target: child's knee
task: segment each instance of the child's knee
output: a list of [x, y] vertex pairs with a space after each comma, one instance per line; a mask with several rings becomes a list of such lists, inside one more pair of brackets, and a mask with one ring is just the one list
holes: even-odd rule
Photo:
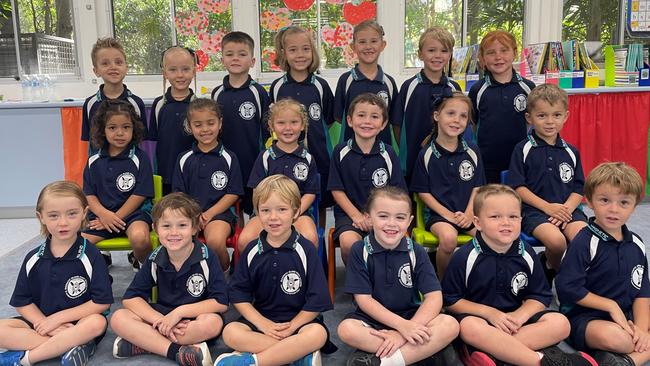
[[327, 332], [325, 328], [320, 324], [316, 323], [312, 323], [304, 326], [299, 332], [301, 337], [306, 336], [313, 342], [318, 344], [319, 348], [323, 346], [327, 339]]
[[468, 316], [461, 320], [459, 326], [459, 332], [462, 339], [466, 342], [471, 344], [475, 344], [483, 338], [483, 334], [486, 326], [489, 326], [486, 321], [480, 318], [472, 316]]
[[546, 329], [552, 330], [560, 335], [562, 339], [568, 338], [571, 328], [569, 320], [561, 313], [551, 312], [543, 315], [540, 320], [546, 324]]
[[457, 246], [457, 235], [446, 234], [446, 235], [438, 237], [439, 241], [438, 248], [436, 249], [450, 255], [453, 253]]
[[217, 314], [211, 313], [201, 314], [196, 318], [200, 327], [201, 333], [205, 335], [206, 339], [214, 338], [221, 332], [223, 325], [223, 321], [221, 317]]
[[146, 246], [150, 246], [150, 243], [149, 232], [145, 230], [135, 230], [131, 232], [130, 232], [128, 236], [129, 242], [130, 242], [132, 246], [141, 248], [142, 249]]
[[351, 319], [344, 319], [339, 325], [337, 329], [337, 333], [339, 337], [343, 342], [347, 343], [351, 343], [356, 337], [359, 332], [360, 326], [359, 321]]
[[233, 346], [237, 340], [244, 332], [241, 323], [236, 322], [232, 322], [223, 327], [222, 337], [225, 344], [232, 348], [234, 348]]
[[133, 313], [129, 310], [123, 308], [115, 311], [111, 316], [110, 320], [110, 324], [111, 328], [117, 331], [130, 319], [132, 319], [132, 315]]
[[449, 335], [450, 340], [456, 338], [460, 331], [460, 326], [457, 320], [453, 317], [449, 315], [443, 314], [438, 314], [429, 324], [429, 326], [432, 330], [432, 334], [438, 334], [445, 333]]
[[106, 331], [108, 322], [104, 316], [100, 314], [91, 314], [85, 318], [83, 323], [86, 328], [92, 337], [96, 337], [102, 334]]

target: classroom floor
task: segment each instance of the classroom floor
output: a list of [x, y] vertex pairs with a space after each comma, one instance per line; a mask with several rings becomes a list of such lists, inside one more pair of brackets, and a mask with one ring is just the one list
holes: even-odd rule
[[[7, 304], [13, 290], [18, 270], [27, 252], [41, 243], [37, 219], [6, 219], [0, 221], [0, 318], [16, 316], [15, 310]], [[335, 310], [325, 313], [325, 322], [329, 327], [332, 341], [340, 348], [337, 352], [323, 357], [323, 365], [344, 365], [347, 357], [353, 350], [349, 347], [342, 344], [336, 334], [336, 326], [346, 314], [354, 309], [351, 296], [343, 293], [341, 289], [343, 285], [344, 269], [337, 252], [337, 273], [335, 305]], [[128, 360], [117, 360], [112, 357], [112, 344], [115, 337], [114, 333], [109, 329], [104, 339], [99, 345], [97, 353], [90, 361], [90, 365], [126, 365], [175, 364], [160, 357], [148, 355], [135, 357]], [[113, 252], [113, 265], [109, 271], [114, 278], [113, 289], [115, 303], [112, 308], [114, 310], [120, 307], [121, 297], [134, 275], [126, 258], [126, 252]], [[644, 202], [636, 210], [629, 223], [629, 228], [650, 243], [650, 203]], [[227, 351], [227, 348], [220, 339], [215, 346], [210, 349], [215, 357], [222, 352]], [[224, 314], [226, 321], [234, 319], [239, 316], [233, 309]], [[57, 359], [42, 364], [47, 365], [60, 364]], [[328, 212], [328, 223], [333, 222], [332, 212]]]

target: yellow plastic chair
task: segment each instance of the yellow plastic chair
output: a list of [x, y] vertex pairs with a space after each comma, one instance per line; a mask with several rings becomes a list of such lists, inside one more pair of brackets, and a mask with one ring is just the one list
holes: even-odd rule
[[[425, 227], [424, 216], [424, 210], [425, 206], [423, 202], [419, 197], [417, 193], [414, 193], [414, 199], [416, 203], [416, 227], [412, 231], [412, 239], [424, 246], [433, 248], [437, 246], [439, 242], [437, 237]], [[472, 240], [472, 236], [464, 234], [459, 234], [457, 241], [458, 245], [462, 245]]]

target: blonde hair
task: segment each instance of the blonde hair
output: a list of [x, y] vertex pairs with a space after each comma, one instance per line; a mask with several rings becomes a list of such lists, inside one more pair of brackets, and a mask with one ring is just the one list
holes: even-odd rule
[[198, 202], [188, 195], [181, 192], [175, 192], [164, 196], [152, 209], [152, 217], [154, 229], [166, 210], [178, 211], [182, 215], [190, 219], [192, 224], [192, 228], [199, 228], [199, 218], [202, 212]]
[[509, 195], [516, 199], [519, 203], [520, 208], [522, 202], [521, 198], [515, 190], [508, 186], [500, 184], [488, 184], [479, 188], [474, 199], [473, 204], [473, 211], [475, 216], [479, 215], [482, 209], [486, 199], [491, 196], [500, 195]]
[[293, 214], [300, 211], [301, 197], [299, 189], [296, 183], [285, 175], [280, 174], [276, 174], [265, 178], [261, 181], [253, 191], [252, 203], [256, 212], [258, 211], [260, 204], [268, 201], [272, 194], [278, 194], [282, 201], [289, 203], [293, 211]]
[[595, 189], [599, 186], [607, 184], [620, 189], [623, 195], [629, 194], [635, 196], [636, 201], [635, 204], [636, 206], [641, 200], [644, 189], [642, 178], [635, 169], [623, 162], [608, 162], [600, 164], [590, 172], [586, 180], [584, 188], [584, 194], [588, 202], [592, 200]]
[[543, 84], [534, 88], [528, 96], [527, 99], [527, 111], [530, 112], [535, 108], [535, 104], [541, 101], [545, 101], [550, 105], [554, 105], [560, 102], [566, 111], [568, 108], [568, 97], [567, 93], [556, 85], [552, 84]]
[[183, 53], [189, 56], [193, 61], [192, 67], [193, 71], [194, 87], [195, 92], [197, 89], [196, 67], [198, 63], [197, 57], [194, 51], [188, 48], [178, 45], [167, 48], [162, 54], [160, 66], [162, 71], [163, 81], [163, 97], [166, 91], [166, 82], [167, 80], [164, 75], [165, 66], [165, 62], [168, 57], [175, 53]]
[[455, 44], [455, 40], [452, 34], [445, 28], [438, 26], [434, 26], [427, 29], [420, 35], [418, 46], [418, 50], [420, 53], [423, 49], [424, 43], [429, 39], [437, 40], [451, 53]]
[[367, 200], [366, 205], [366, 212], [370, 212], [374, 203], [378, 197], [385, 197], [397, 201], [402, 201], [407, 203], [409, 208], [409, 215], [412, 211], [412, 201], [409, 196], [408, 193], [401, 188], [396, 186], [385, 186], [380, 188], [374, 188], [370, 193]]
[[365, 30], [373, 30], [381, 37], [382, 41], [385, 34], [382, 26], [375, 20], [370, 19], [362, 22], [356, 25], [353, 30], [353, 42], [356, 42], [358, 33]]
[[479, 63], [483, 69], [484, 67], [484, 54], [488, 46], [497, 41], [503, 45], [512, 49], [516, 58], [517, 55], [517, 43], [515, 37], [510, 33], [504, 30], [495, 30], [486, 34], [480, 42], [478, 55], [479, 59]]
[[308, 70], [311, 74], [317, 71], [320, 65], [320, 57], [313, 37], [311, 32], [300, 27], [296, 26], [290, 26], [279, 31], [276, 35], [274, 41], [276, 58], [275, 58], [274, 64], [286, 72], [290, 71], [290, 66], [284, 55], [286, 37], [291, 35], [304, 34], [309, 41], [311, 52], [312, 60]]
[[101, 49], [112, 48], [118, 50], [123, 56], [126, 62], [126, 55], [123, 47], [115, 38], [109, 37], [104, 38], [99, 38], [93, 46], [91, 53], [91, 60], [94, 67], [97, 66], [96, 62], [97, 54]]
[[[268, 114], [268, 126], [270, 131], [273, 132], [273, 127], [274, 121], [278, 114], [283, 111], [288, 109], [294, 112], [299, 115], [302, 122], [301, 125], [303, 129], [306, 137], [308, 126], [308, 118], [307, 113], [304, 106], [300, 103], [294, 99], [290, 98], [283, 98], [270, 106]], [[307, 137], [304, 141], [305, 146], [307, 146]]]
[[[71, 181], [56, 181], [46, 185], [40, 192], [37, 199], [36, 208], [36, 212], [41, 216], [45, 199], [50, 196], [67, 197], [74, 197], [79, 200], [83, 210], [85, 210], [88, 206], [88, 202], [86, 197], [80, 187], [75, 183]], [[46, 225], [41, 222], [40, 234], [44, 236], [51, 235], [47, 229]], [[81, 228], [87, 227], [88, 222], [86, 217], [84, 217]]]

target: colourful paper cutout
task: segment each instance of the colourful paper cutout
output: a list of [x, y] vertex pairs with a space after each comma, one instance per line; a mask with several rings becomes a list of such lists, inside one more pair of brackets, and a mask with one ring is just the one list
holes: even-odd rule
[[335, 5], [339, 5], [345, 3], [346, 0], [326, 0], [326, 3]]
[[290, 26], [293, 23], [289, 16], [289, 9], [285, 8], [270, 7], [261, 13], [261, 24], [262, 28], [270, 31], [275, 32], [279, 30], [284, 27]]
[[203, 71], [209, 62], [209, 57], [207, 53], [201, 49], [200, 49], [195, 52], [197, 59], [197, 71]]
[[228, 10], [230, 0], [197, 0], [196, 3], [199, 9], [207, 13], [220, 14]]
[[345, 64], [349, 67], [351, 67], [358, 63], [358, 59], [356, 55], [349, 44], [347, 46], [343, 48], [343, 56]]
[[292, 11], [304, 11], [308, 9], [313, 5], [314, 1], [315, 0], [284, 0], [284, 2], [287, 8]]
[[209, 54], [217, 54], [221, 49], [221, 42], [223, 38], [226, 33], [222, 30], [218, 30], [210, 33], [206, 32], [198, 34], [197, 38], [199, 39], [200, 43], [200, 47], [205, 53]]
[[275, 61], [276, 57], [275, 50], [272, 48], [265, 48], [262, 52], [261, 59], [262, 57], [263, 70], [279, 71], [283, 71], [282, 70], [279, 66], [275, 65]]
[[175, 18], [175, 24], [178, 32], [182, 35], [189, 36], [204, 32], [208, 26], [208, 19], [203, 12], [199, 11], [197, 12], [178, 12]]
[[343, 9], [343, 15], [346, 21], [355, 26], [365, 20], [372, 19], [376, 18], [376, 4], [372, 2], [366, 1], [356, 5], [353, 3], [348, 3], [344, 4]]
[[353, 31], [353, 27], [350, 23], [342, 22], [333, 29], [328, 25], [323, 26], [321, 29], [321, 35], [323, 40], [327, 43], [330, 48], [337, 47], [344, 47], [348, 45], [352, 40]]

